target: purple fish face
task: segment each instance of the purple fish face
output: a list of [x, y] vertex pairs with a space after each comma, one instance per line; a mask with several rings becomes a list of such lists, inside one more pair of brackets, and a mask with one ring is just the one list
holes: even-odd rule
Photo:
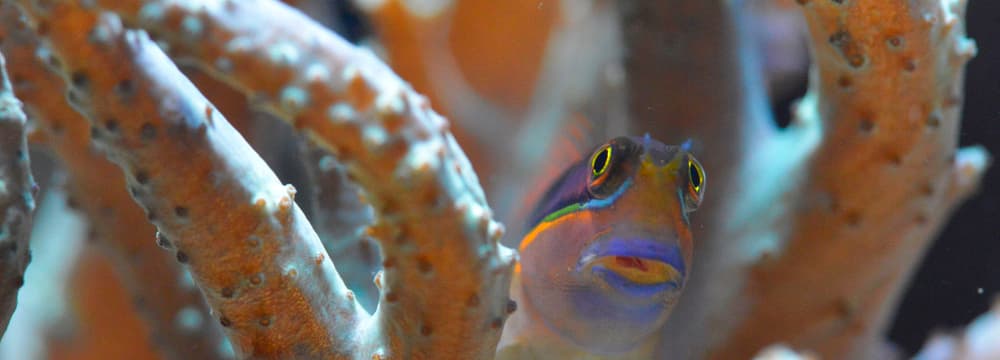
[[[615, 162], [618, 179], [607, 178], [600, 184], [613, 183], [613, 188], [584, 189], [589, 195], [578, 197], [581, 201], [569, 201], [574, 195], [558, 189], [549, 193], [559, 199], [555, 210], [544, 216], [522, 241], [519, 272], [526, 300], [550, 328], [568, 340], [596, 354], [611, 354], [631, 350], [663, 325], [682, 291], [689, 271], [692, 243], [686, 215], [699, 203], [704, 179], [699, 165], [697, 170], [698, 199], [690, 199], [691, 156], [677, 147], [670, 147], [647, 138], [638, 140], [625, 139], [626, 146], [618, 148], [619, 157], [600, 155], [601, 148], [593, 155], [608, 157], [607, 162]], [[611, 176], [593, 169], [609, 168], [604, 159], [592, 157], [578, 166], [590, 172], [569, 168], [567, 176], [584, 176], [592, 186], [594, 176]], [[556, 186], [581, 183], [564, 177]]]

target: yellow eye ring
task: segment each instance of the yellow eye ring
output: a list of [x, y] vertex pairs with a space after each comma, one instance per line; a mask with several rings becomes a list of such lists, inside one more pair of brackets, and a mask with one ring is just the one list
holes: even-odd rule
[[689, 184], [696, 194], [701, 192], [704, 184], [704, 171], [698, 162], [692, 158], [688, 158]]
[[595, 178], [600, 176], [604, 174], [610, 166], [612, 151], [612, 146], [606, 146], [597, 152], [593, 157], [591, 161], [592, 174]]

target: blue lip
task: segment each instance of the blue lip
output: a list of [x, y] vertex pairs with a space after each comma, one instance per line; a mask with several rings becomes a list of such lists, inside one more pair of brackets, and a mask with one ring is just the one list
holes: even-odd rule
[[658, 284], [651, 284], [647, 285], [634, 283], [612, 271], [607, 269], [602, 266], [595, 266], [592, 271], [604, 279], [611, 286], [634, 296], [641, 297], [651, 297], [669, 290], [677, 290], [681, 285], [675, 281], [670, 281]]
[[613, 256], [634, 257], [659, 261], [666, 263], [672, 266], [679, 272], [682, 277], [686, 276], [686, 268], [684, 262], [683, 256], [678, 245], [664, 243], [663, 241], [656, 241], [643, 238], [613, 238], [607, 240], [599, 241], [586, 250], [584, 254], [583, 259]]
[[[660, 261], [670, 265], [676, 269], [680, 275], [680, 279], [684, 279], [686, 275], [683, 256], [678, 246], [666, 243], [662, 241], [656, 241], [643, 238], [614, 238], [600, 241], [589, 247], [585, 252], [578, 266], [581, 270], [592, 260], [609, 256], [615, 256], [632, 257]], [[600, 276], [609, 285], [625, 293], [639, 297], [650, 297], [668, 291], [681, 288], [683, 280], [666, 282], [657, 284], [637, 284], [600, 265], [595, 265], [590, 269], [594, 274]]]

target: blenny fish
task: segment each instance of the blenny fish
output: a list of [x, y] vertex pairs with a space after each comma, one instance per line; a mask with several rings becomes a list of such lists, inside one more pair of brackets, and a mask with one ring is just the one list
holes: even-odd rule
[[511, 294], [518, 307], [505, 326], [497, 356], [502, 359], [559, 358], [593, 359], [644, 358], [652, 345], [653, 333], [662, 327], [683, 289], [691, 267], [692, 243], [689, 214], [698, 208], [706, 187], [705, 171], [690, 151], [690, 145], [670, 146], [646, 137], [618, 137], [596, 148], [588, 158], [582, 159], [565, 170], [544, 195], [529, 220], [530, 229], [520, 243], [520, 262], [516, 265]]

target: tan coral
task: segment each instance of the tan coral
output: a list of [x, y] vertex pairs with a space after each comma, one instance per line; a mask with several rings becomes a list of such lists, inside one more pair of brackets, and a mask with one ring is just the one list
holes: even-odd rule
[[[206, 51], [198, 57], [246, 88], [257, 90], [258, 98], [344, 159], [354, 177], [364, 186], [381, 222], [371, 230], [381, 241], [386, 256], [382, 303], [369, 326], [360, 326], [366, 319], [318, 246], [315, 236], [291, 200], [294, 190], [278, 186], [256, 157], [231, 158], [233, 153], [253, 154], [213, 108], [197, 95], [155, 47], [139, 33], [122, 32], [114, 19], [106, 16], [96, 27], [92, 15], [69, 3], [50, 4], [45, 15], [63, 20], [43, 26], [66, 67], [77, 103], [102, 130], [112, 118], [118, 123], [115, 130], [99, 138], [113, 160], [125, 169], [138, 200], [149, 210], [163, 235], [173, 244], [179, 261], [188, 264], [241, 355], [322, 354], [335, 357], [358, 351], [379, 356], [428, 356], [441, 348], [476, 357], [490, 356], [508, 309], [506, 294], [511, 255], [495, 243], [503, 231], [491, 218], [473, 172], [439, 117], [381, 63], [277, 3], [255, 2], [205, 8], [185, 19], [183, 6], [148, 3], [167, 12], [143, 11], [151, 25], [184, 25], [183, 30], [207, 31], [209, 38], [241, 39], [229, 43], [197, 42]], [[124, 78], [136, 85], [136, 97], [105, 96]], [[265, 29], [238, 21], [265, 14], [281, 26]], [[274, 47], [258, 47], [255, 36], [278, 36], [287, 40]], [[453, 307], [453, 299], [439, 294], [482, 299], [464, 307]], [[120, 70], [113, 73], [101, 72], [91, 58]], [[183, 49], [184, 32], [176, 32], [178, 49]], [[484, 334], [474, 342], [462, 336], [471, 333]], [[180, 178], [165, 169], [187, 169]], [[86, 33], [98, 39], [81, 48], [75, 45], [87, 43]], [[355, 109], [363, 117], [342, 117]], [[291, 65], [312, 67], [294, 73]], [[138, 113], [160, 115], [142, 120]], [[364, 342], [346, 342], [360, 335]], [[204, 27], [194, 26], [191, 21], [204, 21]], [[301, 63], [303, 54], [315, 62]], [[273, 331], [287, 336], [265, 336]], [[258, 250], [270, 256], [252, 256]], [[325, 45], [311, 48], [314, 40]], [[308, 89], [309, 99], [300, 97]]]
[[[824, 135], [810, 161], [804, 191], [799, 198], [786, 246], [755, 268], [747, 289], [751, 302], [766, 305], [753, 307], [718, 355], [723, 358], [746, 351], [765, 340], [781, 338], [831, 357], [860, 356], [877, 347], [876, 340], [888, 325], [889, 316], [914, 266], [954, 206], [966, 197], [980, 174], [963, 172], [963, 167], [981, 167], [986, 164], [956, 155], [963, 66], [975, 51], [971, 41], [964, 37], [964, 2], [919, 1], [913, 2], [852, 2], [844, 4], [815, 1], [804, 4], [812, 39], [816, 70], [810, 95], [817, 101], [806, 100], [798, 111], [801, 117], [818, 117], [801, 121], [818, 121]], [[773, 323], [766, 333], [752, 324]]]
[[[211, 317], [197, 288], [186, 280], [188, 275], [171, 256], [152, 244], [156, 242], [156, 230], [147, 220], [141, 208], [131, 198], [119, 169], [91, 146], [91, 127], [84, 118], [67, 105], [64, 99], [65, 86], [60, 78], [48, 71], [36, 54], [44, 54], [47, 49], [39, 49], [30, 29], [18, 20], [19, 12], [7, 3], [0, 8], [4, 21], [0, 34], [6, 39], [3, 48], [17, 65], [13, 73], [18, 82], [15, 86], [33, 119], [47, 136], [46, 145], [55, 152], [70, 175], [68, 182], [71, 205], [86, 215], [92, 230], [91, 236], [101, 245], [115, 265], [133, 297], [158, 340], [156, 344], [168, 358], [218, 358], [222, 333], [210, 321]], [[193, 327], [181, 326], [184, 317], [197, 319]], [[135, 90], [118, 87], [118, 92]]]
[[880, 338], [903, 285], [928, 244], [952, 209], [973, 190], [988, 160], [980, 148], [956, 152], [961, 80], [965, 62], [974, 54], [974, 46], [963, 34], [964, 1], [802, 1], [810, 28], [815, 62], [811, 90], [796, 110], [798, 118], [787, 131], [759, 139], [731, 180], [744, 186], [721, 195], [736, 204], [711, 221], [725, 225], [706, 240], [696, 251], [707, 266], [700, 269], [709, 277], [686, 294], [709, 302], [681, 304], [668, 328], [675, 337], [665, 336], [664, 351], [694, 351], [717, 358], [748, 356], [771, 343], [785, 341], [828, 357], [867, 357], [880, 351]]
[[[348, 348], [339, 346], [348, 329], [362, 319], [328, 260], [324, 260], [318, 239], [290, 198], [295, 194], [280, 184], [257, 156], [232, 158], [236, 149], [252, 155], [250, 147], [142, 33], [125, 32], [113, 16], [100, 19], [74, 5], [62, 3], [51, 6], [46, 10], [65, 21], [48, 24], [54, 54], [65, 55], [67, 47], [105, 61], [95, 62], [62, 55], [62, 63], [69, 76], [76, 105], [86, 113], [101, 136], [95, 137], [109, 152], [109, 156], [127, 171], [131, 190], [160, 231], [161, 242], [172, 250], [177, 261], [188, 265], [195, 278], [237, 350], [242, 356], [283, 356], [344, 353]], [[134, 93], [115, 92], [124, 81], [133, 84]], [[118, 72], [102, 71], [112, 65]], [[271, 332], [285, 334], [280, 337], [268, 336]], [[321, 318], [311, 316], [316, 313], [329, 314]], [[186, 169], [181, 175], [172, 173], [178, 169]]]

